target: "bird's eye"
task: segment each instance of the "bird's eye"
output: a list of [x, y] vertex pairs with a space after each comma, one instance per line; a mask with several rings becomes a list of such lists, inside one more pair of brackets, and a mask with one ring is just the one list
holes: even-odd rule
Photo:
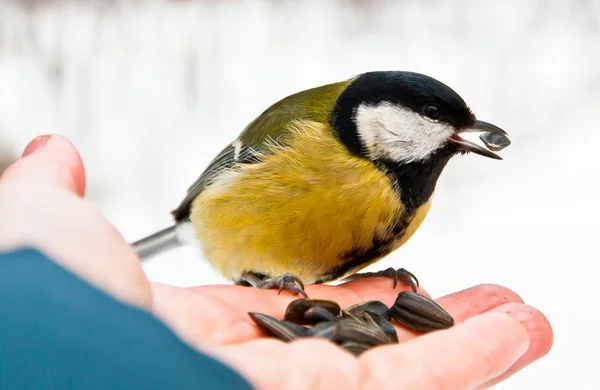
[[441, 112], [440, 108], [436, 105], [432, 104], [428, 104], [423, 107], [423, 114], [428, 117], [432, 119], [436, 119], [440, 116]]

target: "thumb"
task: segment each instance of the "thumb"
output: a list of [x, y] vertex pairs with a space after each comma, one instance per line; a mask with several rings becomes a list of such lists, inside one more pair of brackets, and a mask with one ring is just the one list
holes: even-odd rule
[[82, 197], [85, 192], [85, 173], [83, 163], [79, 154], [71, 142], [61, 135], [43, 135], [35, 138], [27, 145], [20, 159], [7, 168], [4, 174], [0, 177], [0, 181], [18, 180], [23, 181], [34, 181], [38, 183], [45, 183], [67, 189]]

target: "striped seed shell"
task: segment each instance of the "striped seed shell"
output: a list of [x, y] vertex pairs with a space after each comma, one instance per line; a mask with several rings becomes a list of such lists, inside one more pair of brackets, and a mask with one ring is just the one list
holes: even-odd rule
[[337, 322], [334, 332], [333, 338], [337, 343], [354, 342], [370, 345], [380, 345], [389, 343], [387, 336], [379, 327], [367, 323], [363, 321], [360, 322], [352, 320], [344, 319]]
[[308, 329], [306, 327], [287, 321], [283, 321], [262, 313], [251, 312], [248, 313], [251, 318], [264, 333], [268, 335], [284, 341], [289, 341], [297, 339], [303, 336]]
[[307, 323], [312, 324], [317, 324], [322, 322], [331, 321], [338, 321], [338, 317], [334, 316], [331, 311], [321, 306], [313, 306], [307, 310], [304, 314], [304, 319]]
[[387, 320], [391, 319], [391, 314], [387, 305], [380, 301], [374, 300], [370, 300], [352, 306], [346, 309], [345, 312], [353, 315], [358, 318], [364, 318], [363, 314], [365, 311], [369, 311], [378, 314], [382, 316]]
[[501, 134], [488, 132], [480, 134], [480, 138], [489, 150], [493, 151], [499, 151], [509, 146], [511, 142], [509, 138]]
[[342, 314], [342, 318], [345, 319], [352, 320], [358, 322], [364, 322], [364, 319], [361, 317], [359, 317], [350, 312], [346, 311], [348, 310], [343, 310], [341, 312]]
[[445, 329], [453, 326], [454, 322], [453, 318], [442, 307], [432, 300], [423, 295], [409, 291], [401, 291], [391, 309], [392, 318], [398, 323], [411, 330], [418, 332], [428, 332], [436, 330]]
[[366, 321], [371, 324], [380, 328], [386, 335], [390, 343], [397, 343], [399, 342], [396, 330], [391, 322], [379, 314], [368, 311], [365, 311], [363, 315], [364, 315]]
[[358, 356], [365, 352], [366, 351], [371, 348], [371, 346], [366, 344], [355, 342], [346, 342], [342, 344], [341, 343], [341, 347], [357, 356]]
[[306, 311], [315, 306], [318, 306], [323, 308], [330, 312], [335, 318], [340, 312], [340, 307], [338, 303], [330, 300], [320, 299], [302, 298], [292, 301], [288, 306], [284, 318], [284, 320], [290, 321], [299, 324], [306, 324], [310, 323], [306, 320], [305, 315]]
[[304, 337], [314, 337], [323, 338], [332, 341], [334, 340], [334, 335], [337, 324], [337, 322], [330, 321], [328, 322], [322, 322], [318, 324], [307, 329], [306, 334], [305, 332]]

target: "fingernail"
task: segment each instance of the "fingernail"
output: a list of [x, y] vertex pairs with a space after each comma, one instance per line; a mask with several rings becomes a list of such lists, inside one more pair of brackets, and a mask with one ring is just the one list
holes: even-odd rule
[[43, 147], [48, 141], [52, 136], [50, 135], [43, 135], [36, 137], [31, 141], [29, 143], [25, 148], [23, 152], [21, 157], [25, 157], [29, 155], [42, 149]]

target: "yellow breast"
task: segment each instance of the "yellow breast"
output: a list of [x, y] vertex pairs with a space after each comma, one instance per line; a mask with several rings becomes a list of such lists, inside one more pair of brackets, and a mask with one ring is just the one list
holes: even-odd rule
[[[369, 161], [353, 156], [335, 138], [330, 128], [320, 123], [312, 122], [297, 122], [293, 127], [285, 147], [273, 145], [271, 152], [263, 157], [260, 163], [240, 166], [217, 177], [209, 187], [203, 191], [193, 203], [190, 217], [206, 258], [226, 277], [235, 279], [246, 270], [276, 276], [288, 272], [296, 275], [307, 283], [313, 283], [328, 270], [340, 266], [341, 255], [353, 251], [361, 251], [370, 248], [373, 242], [389, 234], [389, 226], [405, 211], [388, 178]], [[390, 250], [396, 249], [410, 237], [421, 223], [429, 208], [429, 202], [417, 211], [403, 235], [392, 242]], [[368, 265], [359, 265], [353, 272]]]

